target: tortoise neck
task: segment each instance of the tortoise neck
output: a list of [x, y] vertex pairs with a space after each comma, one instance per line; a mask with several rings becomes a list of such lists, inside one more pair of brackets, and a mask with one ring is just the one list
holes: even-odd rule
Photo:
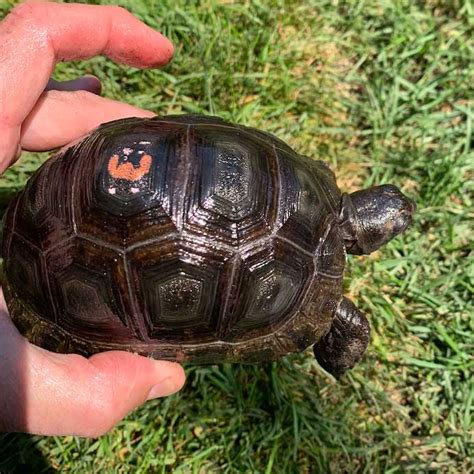
[[359, 241], [361, 234], [360, 229], [360, 225], [356, 209], [350, 195], [346, 193], [342, 193], [341, 204], [339, 216], [339, 224], [344, 241], [347, 253], [352, 254], [359, 255], [364, 253]]

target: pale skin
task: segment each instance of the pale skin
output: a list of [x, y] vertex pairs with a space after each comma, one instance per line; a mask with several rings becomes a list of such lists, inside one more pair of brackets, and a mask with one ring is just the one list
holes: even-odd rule
[[[44, 151], [63, 146], [77, 139], [103, 122], [130, 116], [153, 117], [152, 112], [100, 97], [100, 83], [95, 77], [84, 77], [68, 83], [59, 83], [50, 79], [56, 62], [87, 59], [99, 55], [104, 55], [119, 63], [139, 68], [161, 67], [171, 59], [174, 48], [165, 37], [145, 25], [126, 11], [117, 7], [27, 2], [14, 8], [0, 24], [0, 172], [4, 171], [21, 156], [21, 150]], [[170, 395], [181, 388], [186, 379], [180, 364], [153, 360], [130, 353], [116, 351], [99, 354], [87, 359], [77, 355], [61, 355], [48, 352], [29, 343], [18, 332], [11, 322], [3, 296], [0, 292], [0, 431], [18, 431], [47, 435], [73, 435], [96, 437], [106, 433], [131, 411], [149, 399]]]

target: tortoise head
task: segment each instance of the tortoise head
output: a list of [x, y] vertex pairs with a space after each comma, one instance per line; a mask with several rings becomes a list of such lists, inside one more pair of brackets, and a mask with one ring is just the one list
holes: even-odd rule
[[416, 207], [415, 203], [407, 197], [394, 185], [382, 185], [343, 195], [340, 216], [340, 223], [348, 253], [360, 255], [373, 252], [396, 236], [405, 231], [411, 223]]

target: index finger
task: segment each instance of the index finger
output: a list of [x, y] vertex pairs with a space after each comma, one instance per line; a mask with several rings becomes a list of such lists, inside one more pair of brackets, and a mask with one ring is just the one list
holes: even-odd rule
[[40, 2], [28, 2], [15, 7], [0, 25], [0, 130], [0, 165], [8, 159], [12, 159], [18, 145], [21, 124], [31, 110], [43, 91], [58, 61], [86, 59], [98, 55], [105, 55], [117, 62], [141, 68], [157, 67], [166, 64], [173, 55], [173, 46], [165, 37], [144, 24], [123, 8], [111, 6], [102, 6]]

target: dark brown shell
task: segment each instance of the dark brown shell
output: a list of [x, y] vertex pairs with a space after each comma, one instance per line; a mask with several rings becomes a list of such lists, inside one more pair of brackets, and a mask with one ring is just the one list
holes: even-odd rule
[[341, 295], [345, 252], [337, 221], [340, 196], [333, 174], [323, 163], [297, 155], [290, 147], [271, 135], [214, 118], [197, 116], [171, 116], [151, 119], [127, 119], [108, 123], [46, 162], [10, 206], [6, 216], [4, 244], [7, 301], [13, 319], [22, 332], [35, 343], [51, 350], [89, 354], [107, 349], [125, 349], [159, 358], [208, 362], [269, 360], [290, 352], [303, 350], [327, 332]]

